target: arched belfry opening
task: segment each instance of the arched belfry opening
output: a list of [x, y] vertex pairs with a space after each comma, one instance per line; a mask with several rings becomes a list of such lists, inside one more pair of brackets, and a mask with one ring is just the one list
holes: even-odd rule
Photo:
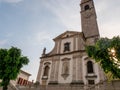
[[85, 11], [91, 8], [90, 7], [89, 5], [85, 5], [84, 9]]

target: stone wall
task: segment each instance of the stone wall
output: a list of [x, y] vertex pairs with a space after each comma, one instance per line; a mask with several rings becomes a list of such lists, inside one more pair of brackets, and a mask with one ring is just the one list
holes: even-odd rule
[[20, 90], [84, 90], [84, 87], [82, 86], [78, 86], [77, 84], [77, 86], [63, 85], [50, 85], [48, 86], [43, 86], [33, 87], [29, 88], [31, 87], [26, 88], [22, 88], [22, 86]]
[[120, 90], [120, 80], [114, 80], [116, 81], [109, 82], [105, 82], [101, 83], [91, 86], [76, 85], [53, 85], [41, 86], [37, 86], [33, 85], [35, 86], [23, 87], [19, 87], [19, 90]]
[[120, 80], [116, 80], [109, 82], [105, 82], [98, 84], [97, 84], [93, 86], [88, 87], [86, 90], [120, 90]]
[[[41, 85], [35, 86], [37, 85], [30, 86], [24, 87], [26, 86], [17, 86], [16, 89], [14, 87], [10, 86], [9, 86], [8, 90], [120, 90], [120, 80], [115, 80], [111, 82], [105, 82], [101, 83], [91, 86], [76, 85], [54, 85], [40, 86]], [[2, 90], [2, 88], [0, 88], [0, 90]]]

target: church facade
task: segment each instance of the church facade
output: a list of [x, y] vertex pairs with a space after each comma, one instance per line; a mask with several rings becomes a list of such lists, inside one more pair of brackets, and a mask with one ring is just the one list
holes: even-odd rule
[[99, 83], [102, 81], [104, 81], [106, 78], [103, 71], [97, 63], [94, 62], [96, 61], [88, 57], [86, 52], [85, 50], [85, 46], [88, 45], [94, 45], [95, 43], [99, 38], [99, 31], [98, 29], [96, 13], [93, 0], [81, 0], [81, 5], [80, 3], [81, 9], [81, 24], [82, 32], [74, 31], [67, 31], [65, 32], [53, 39], [55, 43], [55, 45], [53, 49], [50, 53], [45, 53], [45, 48], [42, 55], [40, 59], [40, 64], [37, 77], [37, 81], [39, 81], [41, 85], [49, 85], [68, 84], [72, 84], [91, 85]]

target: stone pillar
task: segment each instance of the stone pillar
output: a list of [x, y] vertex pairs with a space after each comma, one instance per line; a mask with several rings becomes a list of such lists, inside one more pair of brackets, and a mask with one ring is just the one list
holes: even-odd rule
[[83, 75], [82, 71], [83, 73], [82, 60], [80, 55], [77, 59], [77, 66], [76, 64], [77, 68], [77, 82], [80, 84], [84, 84], [83, 81]]
[[36, 81], [39, 81], [40, 82], [41, 73], [42, 73], [43, 62], [41, 60], [38, 72]]
[[98, 70], [99, 74], [100, 81], [98, 82], [102, 82], [106, 80], [106, 78], [103, 70], [98, 63], [98, 69], [99, 71]]
[[53, 80], [54, 80], [54, 76], [55, 68], [55, 62], [53, 60], [52, 64], [50, 77], [50, 81]]
[[73, 57], [73, 71], [72, 84], [79, 84], [83, 85], [84, 84], [83, 81], [83, 75], [82, 70], [83, 72], [82, 68], [83, 69], [82, 65], [82, 61], [80, 53], [76, 53]]
[[49, 83], [50, 85], [53, 84], [57, 84], [57, 82], [55, 80], [56, 75], [55, 77], [56, 71], [56, 61], [54, 61], [56, 60], [52, 61], [52, 65], [51, 70], [50, 79]]
[[61, 39], [58, 44], [59, 46], [57, 50], [58, 50], [58, 54], [62, 53], [61, 52]]
[[73, 45], [73, 51], [75, 51], [77, 47], [76, 46], [76, 37], [74, 35], [73, 42], [74, 42]]
[[55, 81], [59, 82], [58, 81], [59, 68], [59, 65], [60, 61], [58, 60], [57, 59], [56, 64], [55, 69], [56, 67], [55, 74]]
[[72, 83], [73, 85], [76, 81], [76, 59], [77, 58], [73, 57], [73, 64], [72, 77]]

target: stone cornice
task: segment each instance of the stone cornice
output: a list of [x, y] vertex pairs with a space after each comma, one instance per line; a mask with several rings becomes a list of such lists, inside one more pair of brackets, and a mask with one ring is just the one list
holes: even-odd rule
[[86, 51], [84, 50], [76, 50], [78, 51], [74, 51], [65, 53], [58, 54], [46, 55], [44, 57], [40, 57], [40, 59], [47, 58], [55, 56], [59, 56], [72, 54], [76, 53], [80, 53], [81, 52], [82, 53]]

